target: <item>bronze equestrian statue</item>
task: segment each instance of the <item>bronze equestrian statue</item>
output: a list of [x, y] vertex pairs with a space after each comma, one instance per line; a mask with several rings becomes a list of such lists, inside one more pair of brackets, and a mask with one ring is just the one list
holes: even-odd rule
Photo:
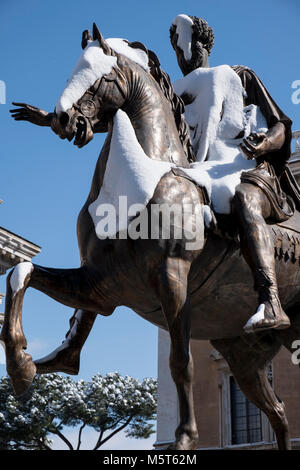
[[[115, 50], [94, 25], [92, 39], [86, 30], [82, 37], [82, 48], [89, 54], [93, 48], [103, 60], [100, 76], [75, 99], [78, 88], [70, 94], [76, 69], [67, 86], [69, 94], [63, 93], [53, 114], [23, 103], [13, 103], [20, 107], [12, 111], [13, 118], [49, 127], [62, 138], [73, 142], [80, 148], [87, 144], [97, 132], [109, 132], [98, 159], [89, 195], [78, 217], [77, 228], [81, 267], [72, 269], [60, 269], [43, 267], [30, 263], [20, 263], [8, 274], [4, 325], [0, 336], [6, 346], [7, 369], [17, 395], [25, 394], [35, 374], [58, 370], [69, 373], [78, 373], [80, 352], [97, 314], [110, 316], [118, 305], [126, 305], [148, 321], [169, 331], [171, 341], [170, 368], [178, 393], [180, 421], [175, 433], [175, 450], [195, 449], [198, 436], [193, 407], [193, 363], [189, 348], [190, 338], [210, 340], [226, 359], [236, 379], [246, 396], [267, 415], [275, 432], [280, 450], [290, 448], [288, 426], [283, 404], [276, 396], [267, 378], [266, 367], [283, 345], [292, 351], [292, 342], [300, 336], [300, 321], [297, 308], [300, 299], [300, 238], [299, 234], [300, 216], [297, 210], [278, 221], [267, 217], [269, 207], [273, 218], [279, 201], [276, 197], [273, 206], [259, 185], [253, 190], [253, 183], [242, 183], [234, 204], [237, 221], [241, 223], [241, 248], [232, 217], [217, 217], [217, 228], [205, 231], [205, 238], [197, 249], [188, 250], [185, 234], [179, 239], [175, 237], [176, 223], [171, 219], [171, 237], [163, 238], [160, 218], [158, 238], [100, 237], [92, 210], [106, 182], [105, 175], [120, 144], [114, 128], [133, 131], [135, 142], [129, 142], [141, 157], [147, 156], [156, 169], [170, 164], [171, 168], [161, 177], [146, 208], [150, 210], [153, 205], [176, 204], [182, 207], [185, 225], [195, 226], [204, 205], [208, 203], [207, 194], [180, 170], [189, 168], [193, 155], [187, 127], [183, 119], [184, 105], [174, 93], [168, 77], [161, 69], [157, 57], [140, 43], [128, 43], [126, 47], [145, 52], [148, 64], [146, 68]], [[75, 312], [66, 341], [47, 359], [33, 362], [31, 356], [25, 353], [26, 340], [22, 327], [22, 302], [27, 287], [38, 289], [61, 303], [74, 308]], [[251, 201], [258, 198], [262, 204], [255, 215], [260, 219], [266, 217], [265, 234], [273, 248], [273, 257], [268, 252], [269, 265], [256, 264], [251, 257], [262, 249], [244, 239], [246, 213], [242, 207], [246, 186], [250, 191]], [[257, 298], [252, 286], [252, 277], [247, 262], [253, 270], [268, 269], [257, 281], [260, 302], [267, 302], [267, 317], [252, 334], [247, 334], [243, 328], [257, 307]], [[288, 134], [288, 126], [279, 118], [269, 129], [274, 152]], [[267, 139], [263, 136], [252, 137], [244, 141], [244, 150], [248, 157], [256, 156], [255, 149], [271, 149], [259, 144]], [[274, 256], [279, 295], [285, 314], [277, 300], [277, 288], [273, 265]], [[295, 207], [282, 191], [281, 196], [292, 212]], [[93, 70], [83, 70], [89, 78], [93, 77]], [[274, 185], [270, 185], [270, 194], [274, 195]], [[240, 247], [247, 261], [239, 255]], [[149, 234], [152, 227], [149, 218]]]

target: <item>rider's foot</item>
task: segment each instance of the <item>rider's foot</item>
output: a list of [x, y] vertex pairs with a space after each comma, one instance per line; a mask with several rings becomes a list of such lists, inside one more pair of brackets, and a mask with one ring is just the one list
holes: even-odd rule
[[77, 375], [79, 371], [80, 363], [80, 349], [71, 346], [67, 344], [66, 340], [61, 346], [48, 355], [38, 360], [34, 361], [38, 374], [41, 374], [57, 372], [63, 372], [72, 375]]
[[259, 295], [259, 306], [256, 312], [248, 321], [244, 327], [245, 332], [248, 333], [262, 331], [272, 329], [284, 329], [290, 327], [290, 320], [283, 310], [279, 298], [275, 269], [274, 265], [269, 267], [259, 268], [254, 271], [255, 286], [255, 290], [257, 290]]
[[270, 293], [269, 298], [259, 305], [257, 311], [248, 321], [244, 327], [245, 332], [248, 333], [256, 332], [271, 329], [275, 329], [279, 330], [288, 328], [290, 325], [290, 320], [283, 310], [280, 302], [277, 295], [274, 295], [274, 293]]

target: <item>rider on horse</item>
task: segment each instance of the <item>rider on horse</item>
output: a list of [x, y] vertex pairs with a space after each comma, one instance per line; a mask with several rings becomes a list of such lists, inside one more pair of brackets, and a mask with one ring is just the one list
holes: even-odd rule
[[[299, 197], [293, 177], [287, 168], [286, 163], [290, 155], [291, 121], [278, 107], [254, 72], [245, 66], [232, 66], [233, 70], [238, 74], [246, 91], [245, 106], [253, 104], [259, 107], [268, 124], [268, 131], [264, 133], [254, 133], [244, 139], [241, 147], [246, 159], [256, 159], [257, 165], [255, 169], [243, 173], [232, 202], [232, 212], [235, 216], [239, 231], [241, 246], [241, 251], [253, 274], [255, 288], [258, 292], [258, 310], [245, 326], [245, 331], [260, 331], [272, 328], [281, 329], [289, 327], [290, 320], [283, 310], [279, 299], [275, 269], [274, 248], [267, 227], [266, 220], [274, 223], [286, 220], [293, 215], [295, 204], [299, 207]], [[213, 31], [204, 20], [192, 16], [180, 15], [174, 21], [170, 30], [171, 42], [176, 54], [179, 66], [184, 76], [200, 67], [208, 67], [208, 57], [214, 42]], [[64, 370], [69, 373], [78, 373], [80, 352], [97, 315], [79, 311], [70, 320], [71, 327], [63, 344], [50, 355], [36, 362], [40, 372]], [[187, 60], [182, 42], [178, 41], [179, 35], [179, 17], [181, 25], [186, 22], [191, 32], [189, 44], [191, 57]], [[190, 96], [182, 96], [187, 105]], [[292, 196], [287, 196], [281, 187]]]
[[[291, 127], [292, 122], [280, 109], [273, 100], [256, 74], [247, 67], [238, 65], [231, 68], [239, 75], [246, 93], [244, 100], [244, 106], [255, 105], [259, 107], [267, 122], [268, 128], [267, 133], [253, 133], [243, 140], [241, 147], [246, 159], [256, 159], [257, 164], [255, 169], [242, 173], [241, 182], [236, 188], [235, 196], [232, 201], [232, 211], [236, 218], [240, 237], [241, 251], [252, 272], [254, 280], [254, 287], [258, 292], [258, 310], [256, 315], [251, 317], [245, 328], [246, 331], [259, 331], [271, 328], [282, 329], [287, 328], [291, 322], [283, 310], [279, 299], [275, 268], [274, 249], [266, 221], [274, 223], [284, 221], [293, 215], [295, 207], [294, 200], [298, 206], [299, 201], [292, 175], [285, 165], [290, 156]], [[179, 66], [184, 76], [201, 67], [209, 67], [208, 58], [214, 43], [214, 35], [212, 29], [205, 20], [193, 16], [177, 15], [170, 29], [171, 42], [176, 54]], [[188, 104], [193, 97], [182, 95], [183, 100]], [[183, 37], [187, 35], [190, 30], [190, 40], [185, 43]], [[292, 196], [286, 195], [281, 186]], [[189, 47], [189, 54], [184, 49]]]

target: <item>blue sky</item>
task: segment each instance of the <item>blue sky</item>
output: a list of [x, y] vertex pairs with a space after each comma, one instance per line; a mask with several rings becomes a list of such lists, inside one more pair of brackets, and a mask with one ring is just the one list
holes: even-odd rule
[[[300, 30], [299, 26], [300, 6], [298, 0], [253, 0], [249, 2], [214, 0], [203, 2], [170, 0], [145, 2], [134, 0], [108, 2], [69, 0], [61, 1], [23, 0], [0, 0], [0, 79], [6, 83], [6, 104], [0, 104], [1, 140], [1, 175], [0, 198], [5, 201], [0, 207], [0, 225], [42, 246], [41, 254], [35, 259], [37, 264], [54, 267], [77, 267], [79, 263], [76, 235], [76, 218], [87, 196], [95, 165], [104, 137], [98, 134], [88, 146], [80, 150], [66, 141], [62, 141], [47, 128], [39, 128], [27, 123], [15, 123], [8, 114], [11, 101], [23, 101], [51, 111], [54, 106], [81, 51], [81, 34], [84, 29], [90, 29], [95, 20], [105, 37], [121, 37], [142, 42], [157, 53], [163, 68], [175, 80], [181, 76], [169, 39], [169, 28], [173, 18], [181, 12], [205, 18], [215, 31], [215, 44], [210, 59], [210, 66], [225, 64], [244, 64], [254, 69], [279, 105], [294, 121], [294, 130], [300, 129], [300, 106], [292, 103], [292, 81], [300, 80], [299, 59]], [[137, 377], [156, 376], [157, 364], [157, 329], [123, 306], [109, 318], [99, 317], [83, 352], [80, 377], [87, 379], [98, 371], [105, 373], [114, 370]], [[64, 337], [72, 311], [31, 289], [27, 292], [24, 304], [24, 329], [34, 357], [45, 354], [58, 345]], [[3, 277], [0, 282], [0, 291], [5, 292]], [[4, 366], [0, 364], [0, 374], [5, 374]]]

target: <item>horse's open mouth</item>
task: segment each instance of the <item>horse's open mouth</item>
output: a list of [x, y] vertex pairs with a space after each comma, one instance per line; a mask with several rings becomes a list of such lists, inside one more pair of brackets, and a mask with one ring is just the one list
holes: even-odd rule
[[74, 145], [78, 146], [80, 148], [85, 145], [86, 141], [87, 127], [85, 119], [81, 117], [79, 117], [77, 118], [76, 127], [76, 133], [74, 143]]

